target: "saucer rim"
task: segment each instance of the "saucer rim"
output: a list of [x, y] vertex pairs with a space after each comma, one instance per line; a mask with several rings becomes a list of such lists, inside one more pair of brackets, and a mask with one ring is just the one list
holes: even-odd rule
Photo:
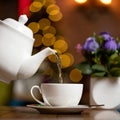
[[41, 113], [42, 114], [78, 114], [90, 108], [88, 107], [90, 106], [84, 105], [70, 106], [69, 107], [65, 106], [42, 106], [41, 104], [41, 106], [38, 104], [31, 104], [27, 105], [27, 107], [35, 109]]
[[25, 106], [29, 107], [40, 108], [54, 109], [61, 109], [72, 108], [76, 108], [80, 109], [81, 107], [81, 109], [85, 108], [89, 108], [89, 106], [87, 105], [82, 105], [82, 104], [74, 106], [51, 106], [47, 105], [33, 104], [29, 104]]

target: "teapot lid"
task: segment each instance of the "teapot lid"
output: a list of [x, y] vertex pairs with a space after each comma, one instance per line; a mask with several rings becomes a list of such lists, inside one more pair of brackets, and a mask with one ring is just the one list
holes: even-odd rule
[[27, 16], [25, 15], [20, 15], [19, 20], [17, 21], [11, 18], [7, 18], [4, 20], [2, 22], [13, 28], [22, 33], [26, 36], [32, 38], [33, 38], [33, 33], [31, 29], [24, 25], [28, 20]]

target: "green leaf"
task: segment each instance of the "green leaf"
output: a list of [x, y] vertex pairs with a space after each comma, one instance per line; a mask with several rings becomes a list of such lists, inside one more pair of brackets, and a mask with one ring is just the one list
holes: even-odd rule
[[94, 64], [92, 67], [93, 70], [96, 71], [105, 71], [106, 73], [106, 70], [104, 66], [99, 64]]
[[114, 69], [113, 67], [110, 71], [111, 75], [114, 76], [120, 76], [120, 68], [116, 67]]
[[92, 70], [90, 66], [87, 62], [81, 62], [83, 63], [79, 63], [76, 67], [80, 70], [81, 70], [83, 74], [85, 74], [90, 75], [92, 72]]
[[115, 53], [110, 56], [110, 59], [113, 60], [118, 57], [120, 56], [115, 52]]
[[96, 72], [92, 74], [92, 77], [101, 77], [105, 76], [106, 72]]
[[115, 56], [117, 57], [114, 57], [114, 59], [109, 59], [109, 65], [112, 66], [119, 66], [120, 68], [120, 57], [119, 56]]

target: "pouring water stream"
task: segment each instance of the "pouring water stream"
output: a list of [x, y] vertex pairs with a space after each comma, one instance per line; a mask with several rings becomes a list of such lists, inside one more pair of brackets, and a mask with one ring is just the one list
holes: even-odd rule
[[57, 62], [58, 71], [59, 73], [58, 72], [59, 79], [59, 83], [63, 83], [62, 72], [61, 67], [62, 69], [61, 62], [61, 61], [58, 53], [56, 52], [55, 54]]

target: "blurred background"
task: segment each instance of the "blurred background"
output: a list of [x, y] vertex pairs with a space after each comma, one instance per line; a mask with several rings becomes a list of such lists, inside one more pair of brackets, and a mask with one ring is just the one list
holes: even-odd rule
[[[33, 54], [39, 51], [43, 48], [47, 46], [57, 49], [61, 56], [62, 64], [62, 69], [64, 72], [65, 81], [70, 82], [76, 82], [85, 84], [84, 94], [84, 98], [82, 100], [83, 103], [88, 103], [89, 99], [89, 82], [86, 78], [82, 79], [75, 78], [76, 72], [69, 77], [74, 66], [76, 64], [83, 60], [83, 56], [77, 52], [76, 47], [78, 43], [82, 44], [86, 38], [94, 32], [99, 33], [105, 31], [110, 33], [114, 36], [120, 36], [120, 10], [119, 6], [120, 4], [120, 0], [63, 0], [8, 0], [0, 0], [0, 19], [2, 20], [6, 18], [12, 18], [18, 20], [19, 15], [23, 14], [27, 14], [29, 19], [26, 25], [32, 29], [36, 40], [33, 50]], [[27, 80], [20, 80], [13, 82], [8, 85], [4, 83], [0, 82], [0, 105], [23, 105], [34, 102], [30, 95], [29, 91], [32, 85], [50, 81], [54, 82], [56, 80], [55, 75], [55, 71], [51, 70], [51, 65], [45, 61], [36, 74], [31, 78]], [[45, 27], [50, 23], [51, 25], [48, 30], [37, 28], [37, 23], [46, 25]], [[54, 56], [51, 56], [48, 58], [53, 67], [55, 65]], [[51, 40], [50, 45], [45, 41], [42, 44], [41, 40], [46, 37]], [[51, 34], [55, 39], [54, 41], [50, 39]], [[50, 9], [49, 5], [53, 5], [54, 6]], [[48, 20], [43, 20], [44, 17]], [[78, 72], [78, 77], [81, 77]], [[45, 35], [49, 33], [49, 36]], [[57, 41], [57, 43], [54, 42]]]

